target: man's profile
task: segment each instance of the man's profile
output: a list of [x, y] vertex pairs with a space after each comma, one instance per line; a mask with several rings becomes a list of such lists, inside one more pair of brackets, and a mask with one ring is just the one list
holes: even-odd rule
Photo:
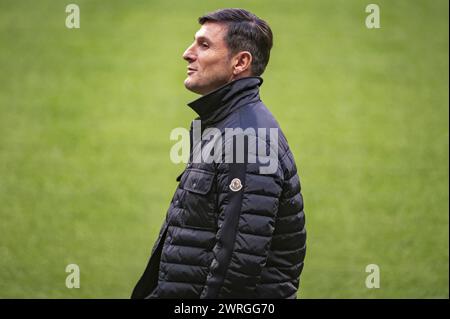
[[[248, 11], [241, 9], [223, 9], [199, 17], [200, 30], [196, 33], [193, 44], [184, 51], [183, 58], [188, 62], [187, 77], [184, 83], [186, 88], [203, 96], [188, 104], [199, 116], [202, 133], [212, 128], [221, 134], [220, 145], [220, 156], [214, 155], [215, 161], [198, 161], [196, 150], [204, 141], [193, 143], [191, 126], [191, 153], [186, 169], [176, 180], [180, 182], [171, 202], [164, 222], [144, 273], [134, 289], [132, 298], [296, 298], [306, 250], [306, 232], [300, 183], [295, 162], [286, 139], [273, 116], [260, 99], [259, 88], [262, 83], [261, 76], [268, 64], [272, 42], [272, 31], [267, 23]], [[265, 173], [262, 168], [272, 154], [271, 150], [275, 150], [276, 169]], [[277, 141], [274, 146], [268, 135], [271, 130], [277, 130]], [[239, 137], [243, 137], [245, 147], [241, 149], [233, 144]], [[231, 137], [224, 134], [228, 129], [240, 133]], [[233, 161], [226, 158], [231, 149]]]

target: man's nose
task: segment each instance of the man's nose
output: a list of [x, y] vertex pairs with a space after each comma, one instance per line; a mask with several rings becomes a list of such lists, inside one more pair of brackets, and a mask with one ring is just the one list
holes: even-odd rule
[[191, 62], [195, 61], [196, 57], [193, 51], [193, 45], [192, 45], [186, 49], [182, 56], [184, 60], [188, 61], [189, 63], [193, 63]]

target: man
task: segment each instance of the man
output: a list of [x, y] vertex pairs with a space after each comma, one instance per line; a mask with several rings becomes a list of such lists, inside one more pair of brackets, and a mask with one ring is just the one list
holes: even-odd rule
[[[286, 140], [274, 118], [259, 98], [259, 87], [262, 83], [260, 76], [265, 70], [272, 46], [272, 33], [268, 24], [251, 13], [241, 9], [223, 9], [199, 17], [200, 30], [196, 33], [193, 44], [184, 52], [183, 57], [188, 63], [185, 87], [203, 96], [188, 105], [199, 115], [201, 134], [214, 129], [213, 139], [218, 147], [213, 161], [204, 159], [201, 147], [206, 145], [207, 140], [196, 141], [195, 120], [191, 129], [191, 153], [187, 168], [178, 179], [179, 183], [144, 274], [135, 287], [131, 298], [296, 298], [305, 255], [306, 232], [300, 183], [293, 157]], [[243, 136], [244, 148], [239, 148], [233, 143]], [[266, 164], [275, 159], [275, 165], [268, 169]], [[226, 136], [230, 130], [237, 134]], [[278, 137], [273, 144], [273, 134]]]

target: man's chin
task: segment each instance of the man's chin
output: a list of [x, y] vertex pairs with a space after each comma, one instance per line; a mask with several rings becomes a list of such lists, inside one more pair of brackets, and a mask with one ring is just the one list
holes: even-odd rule
[[192, 80], [190, 76], [189, 76], [185, 79], [184, 84], [185, 88], [190, 91], [198, 94], [202, 94], [201, 90], [200, 89]]

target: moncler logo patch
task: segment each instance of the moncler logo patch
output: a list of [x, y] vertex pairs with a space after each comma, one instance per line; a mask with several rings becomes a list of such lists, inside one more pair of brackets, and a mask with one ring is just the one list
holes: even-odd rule
[[232, 191], [235, 192], [239, 191], [242, 187], [242, 184], [239, 178], [234, 178], [231, 182], [229, 186]]

